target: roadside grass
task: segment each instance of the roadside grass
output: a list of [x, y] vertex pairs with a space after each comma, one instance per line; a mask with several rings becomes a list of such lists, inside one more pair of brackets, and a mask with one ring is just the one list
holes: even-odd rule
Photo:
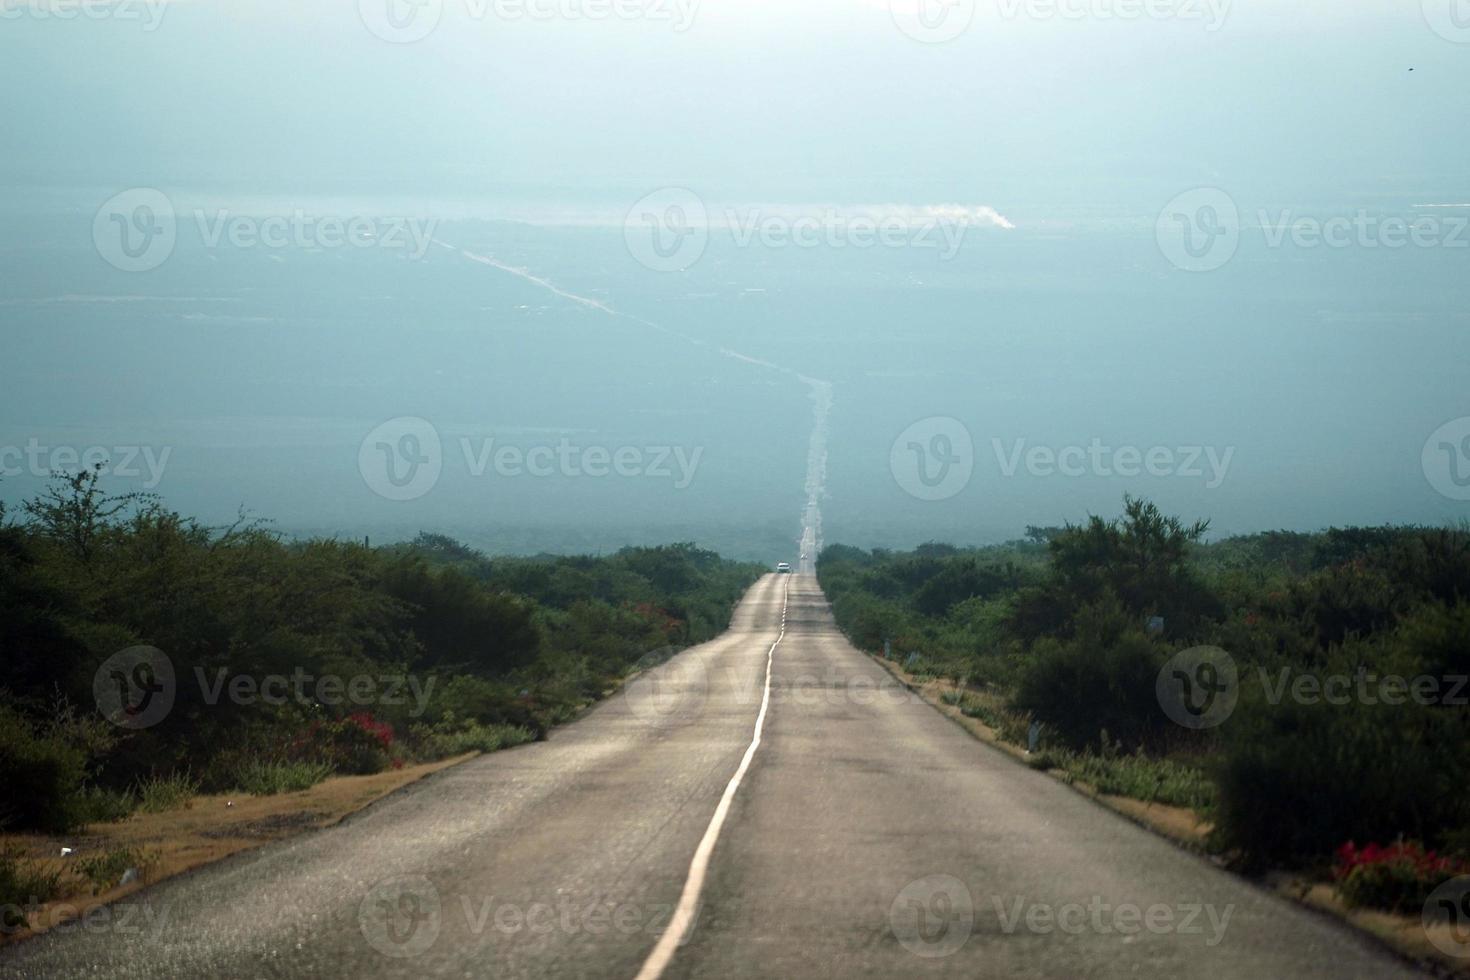
[[1002, 697], [996, 695], [957, 688], [943, 693], [940, 697], [944, 703], [956, 707], [966, 717], [975, 719], [995, 731], [998, 737], [1005, 742], [1025, 747], [1027, 743], [1029, 718], [1006, 708]]
[[488, 753], [534, 741], [536, 737], [534, 732], [523, 726], [504, 724], [483, 724], [471, 722], [456, 730], [447, 731], [433, 730], [423, 733], [421, 745], [423, 753], [430, 758], [445, 758], [472, 752]]
[[1049, 749], [1045, 754], [1052, 756], [1056, 767], [1064, 771], [1068, 779], [1091, 785], [1099, 793], [1188, 808], [1206, 819], [1213, 812], [1216, 801], [1215, 785], [1202, 770], [1167, 759], [1152, 758], [1142, 754], [1102, 754], [1088, 750], [1080, 753]]
[[155, 776], [139, 780], [137, 787], [137, 809], [144, 813], [154, 813], [189, 807], [201, 788], [201, 782], [185, 772], [171, 774], [167, 776]]
[[23, 849], [16, 845], [6, 845], [0, 852], [0, 930], [8, 933], [24, 925], [24, 908], [50, 900], [60, 892], [61, 871], [47, 868], [25, 857]]
[[[1099, 747], [1076, 751], [1046, 744], [1043, 737], [1043, 746], [1025, 760], [1031, 767], [1042, 770], [1060, 769], [1068, 782], [1084, 783], [1103, 794], [1191, 809], [1207, 819], [1216, 807], [1216, 787], [1203, 769], [1171, 759], [1150, 757], [1140, 752], [1129, 754], [1103, 739]], [[998, 694], [955, 688], [940, 693], [941, 701], [992, 729], [1002, 741], [1024, 748], [1028, 745], [1029, 716], [1006, 709], [1004, 698]]]
[[273, 760], [269, 759], [251, 759], [238, 765], [233, 772], [233, 781], [241, 792], [259, 796], [267, 796], [304, 790], [312, 787], [333, 775], [332, 765], [322, 762]]
[[133, 847], [120, 847], [78, 859], [74, 865], [75, 871], [90, 883], [92, 894], [96, 896], [121, 884], [130, 870], [138, 880], [145, 880], [158, 859], [157, 853]]
[[[360, 776], [335, 776], [298, 794], [244, 795], [236, 792], [198, 795], [190, 807], [152, 813], [134, 812], [130, 819], [89, 824], [74, 836], [10, 830], [0, 831], [0, 911], [13, 913], [6, 928], [0, 929], [0, 946], [52, 928], [141, 887], [231, 855], [309, 829], [329, 826], [401, 787], [472, 757], [468, 755]], [[138, 868], [137, 880], [121, 881], [128, 868]], [[72, 856], [57, 856], [62, 844], [74, 848]], [[27, 911], [33, 912], [28, 923], [17, 921]]]
[[101, 787], [88, 785], [78, 794], [77, 801], [78, 822], [82, 824], [97, 823], [111, 823], [124, 820], [138, 808], [138, 800], [133, 790], [112, 790]]

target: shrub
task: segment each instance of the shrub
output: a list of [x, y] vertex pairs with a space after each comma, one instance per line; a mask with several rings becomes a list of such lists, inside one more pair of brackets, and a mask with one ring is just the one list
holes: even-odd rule
[[427, 759], [441, 759], [474, 751], [487, 753], [533, 741], [536, 737], [534, 732], [524, 727], [500, 724], [483, 725], [475, 722], [467, 722], [461, 725], [438, 726], [423, 733], [420, 745], [420, 754]]
[[10, 846], [0, 850], [0, 933], [18, 930], [25, 925], [24, 910], [29, 906], [45, 902], [57, 895], [60, 876], [60, 871], [48, 869], [25, 859], [19, 846]]
[[155, 776], [140, 780], [137, 785], [138, 808], [141, 812], [152, 813], [189, 807], [200, 788], [200, 782], [187, 773], [176, 773], [165, 776]]
[[242, 792], [252, 795], [271, 795], [308, 789], [332, 775], [332, 765], [322, 762], [251, 759], [237, 765], [234, 774], [234, 785]]
[[1078, 636], [1068, 641], [1043, 640], [1037, 644], [1032, 662], [1023, 668], [1013, 707], [1031, 714], [1070, 747], [1080, 748], [1094, 741], [1103, 730], [1114, 733], [1130, 746], [1155, 741], [1167, 719], [1158, 707], [1155, 678], [1165, 659], [1153, 642], [1140, 632], [1120, 629], [1111, 612], [1096, 609], [1092, 615], [1079, 617]]
[[1245, 690], [1232, 718], [1224, 727], [1224, 749], [1217, 768], [1219, 799], [1215, 831], [1220, 846], [1239, 851], [1249, 865], [1318, 861], [1344, 839], [1393, 839], [1402, 836], [1438, 843], [1454, 828], [1470, 826], [1470, 801], [1463, 789], [1470, 779], [1460, 722], [1451, 712], [1417, 705], [1297, 703], [1289, 698], [1274, 706]]
[[395, 735], [390, 724], [376, 720], [370, 713], [359, 712], [337, 720], [312, 724], [293, 746], [293, 754], [313, 756], [322, 760], [334, 771], [346, 774], [367, 774], [380, 772], [390, 764]]
[[76, 859], [74, 866], [76, 871], [90, 881], [94, 895], [106, 891], [120, 883], [127, 871], [135, 868], [141, 876], [156, 862], [156, 855], [131, 848], [118, 848], [106, 852]]
[[1470, 874], [1470, 861], [1437, 854], [1415, 842], [1403, 842], [1384, 847], [1371, 843], [1360, 849], [1350, 840], [1336, 851], [1334, 875], [1339, 893], [1347, 904], [1354, 907], [1371, 907], [1396, 912], [1417, 912], [1425, 906], [1431, 893], [1442, 883], [1461, 874]]
[[132, 790], [115, 790], [93, 785], [86, 786], [77, 798], [77, 808], [78, 824], [100, 823], [121, 821], [131, 815], [138, 806], [138, 800]]
[[1059, 765], [1076, 779], [1090, 784], [1100, 793], [1188, 808], [1203, 813], [1211, 812], [1215, 802], [1215, 786], [1206, 773], [1196, 768], [1167, 759], [1152, 758], [1142, 753], [1122, 754], [1110, 750], [1099, 753], [1063, 753]]
[[6, 801], [0, 804], [0, 819], [15, 829], [64, 832], [76, 826], [82, 817], [79, 802], [86, 773], [85, 751], [57, 735], [41, 735], [14, 709], [0, 705], [0, 777], [4, 781]]

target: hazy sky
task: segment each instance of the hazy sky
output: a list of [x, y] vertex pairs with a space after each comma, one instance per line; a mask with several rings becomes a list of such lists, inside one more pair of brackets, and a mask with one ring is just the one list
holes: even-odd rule
[[[1470, 148], [1470, 48], [1432, 30], [1434, 0], [1232, 2], [1223, 0], [1027, 0], [892, 0], [925, 4], [928, 22], [891, 9], [884, 0], [616, 0], [639, 17], [591, 19], [574, 0], [427, 0], [414, 21], [412, 0], [181, 1], [151, 8], [142, 0], [118, 0], [104, 19], [57, 20], [55, 10], [80, 0], [5, 0], [0, 33], [0, 80], [8, 92], [0, 173], [12, 181], [242, 181], [257, 188], [392, 182], [413, 192], [558, 195], [686, 181], [747, 200], [831, 195], [1106, 208], [1151, 202], [1162, 191], [1210, 181], [1244, 192], [1307, 194], [1447, 193], [1463, 188]], [[914, 40], [897, 22], [951, 24], [933, 12], [946, 10], [970, 27], [943, 44]], [[414, 44], [381, 40], [390, 3], [415, 37], [419, 23], [438, 25]]]
[[[244, 504], [299, 529], [439, 528], [533, 549], [546, 541], [523, 528], [597, 524], [582, 546], [687, 536], [725, 522], [712, 544], [753, 554], [795, 536], [809, 467], [810, 377], [832, 385], [824, 514], [829, 531], [853, 543], [1009, 537], [1025, 526], [1116, 511], [1126, 490], [1230, 530], [1464, 518], [1457, 464], [1470, 471], [1470, 8], [1465, 1], [989, 0], [178, 0], [0, 0], [0, 330], [7, 383], [0, 390], [0, 454], [32, 442], [172, 451], [157, 490], [179, 509], [222, 519]], [[460, 442], [566, 437], [610, 448], [667, 445], [701, 453], [697, 480], [483, 480], [452, 467]], [[408, 254], [379, 248], [226, 246], [208, 240], [214, 213], [444, 219]], [[751, 209], [788, 226], [832, 207], [868, 215], [961, 216], [969, 235], [952, 255], [941, 238], [869, 251], [730, 239]], [[1069, 478], [1013, 469], [1015, 446], [1086, 447], [1093, 444], [1231, 450], [1229, 479]], [[387, 418], [427, 419], [447, 444], [444, 481], [415, 501], [391, 501], [360, 475], [359, 443]], [[636, 200], [662, 187], [696, 195], [717, 228], [703, 253], [667, 266], [626, 239]], [[162, 265], [138, 272], [96, 238], [144, 212], [103, 203], [133, 188], [158, 189], [178, 215], [178, 245]], [[1432, 223], [1435, 241], [1403, 248], [1282, 242], [1292, 223], [1359, 218]], [[907, 446], [944, 447], [954, 419], [973, 443], [974, 478], [941, 500], [900, 472]], [[1182, 216], [1206, 233], [1221, 199], [1239, 212], [1239, 239], [1210, 268], [1166, 239]], [[45, 468], [7, 473], [0, 500], [35, 492]]]

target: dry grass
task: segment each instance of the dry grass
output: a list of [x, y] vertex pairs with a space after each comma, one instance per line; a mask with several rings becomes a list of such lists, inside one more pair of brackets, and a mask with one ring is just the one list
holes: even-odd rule
[[[1332, 914], [1369, 933], [1401, 954], [1419, 963], [1436, 967], [1444, 975], [1470, 977], [1470, 958], [1449, 956], [1431, 943], [1419, 916], [1400, 915], [1372, 909], [1355, 909], [1347, 907], [1328, 883], [1305, 880], [1285, 873], [1274, 873], [1267, 878], [1278, 893], [1302, 904]], [[1442, 940], [1453, 944], [1450, 925], [1445, 923], [1431, 928]]]
[[[0, 847], [12, 847], [36, 868], [61, 873], [59, 894], [30, 914], [28, 929], [0, 934], [0, 944], [21, 939], [77, 917], [97, 905], [113, 902], [150, 884], [243, 851], [308, 830], [328, 827], [406, 784], [473, 757], [474, 752], [446, 760], [369, 775], [333, 777], [306, 790], [269, 796], [230, 794], [194, 797], [187, 808], [136, 814], [121, 822], [90, 825], [72, 835], [0, 834]], [[148, 856], [142, 880], [91, 895], [92, 883], [78, 871], [78, 862], [103, 859], [122, 850]], [[59, 856], [62, 846], [73, 847], [75, 853], [64, 858]]]

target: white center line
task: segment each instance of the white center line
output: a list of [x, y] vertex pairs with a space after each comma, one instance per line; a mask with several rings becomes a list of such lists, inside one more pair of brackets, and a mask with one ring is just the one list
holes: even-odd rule
[[755, 724], [753, 737], [736, 771], [727, 785], [713, 816], [694, 854], [678, 904], [663, 934], [643, 964], [635, 980], [657, 980], [667, 967], [695, 920], [699, 902], [711, 855], [737, 791], [760, 744], [770, 698], [772, 668], [775, 649], [784, 638], [790, 577], [785, 576], [780, 632], [768, 651], [763, 696]]

